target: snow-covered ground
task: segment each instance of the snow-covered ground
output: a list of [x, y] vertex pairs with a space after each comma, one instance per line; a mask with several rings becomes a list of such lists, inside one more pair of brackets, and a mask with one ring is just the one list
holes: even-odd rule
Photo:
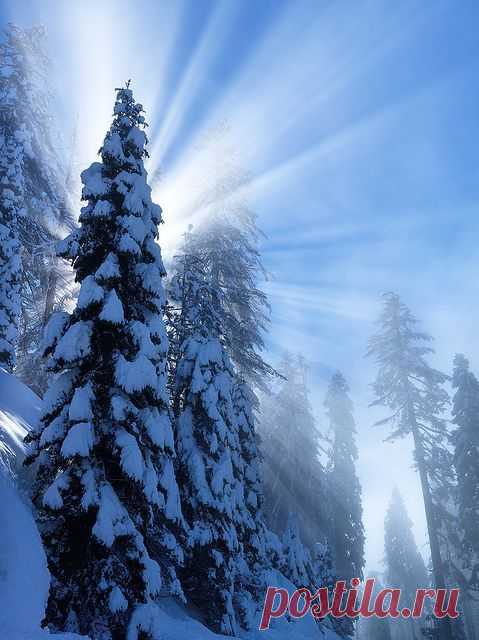
[[[44, 553], [26, 492], [30, 478], [22, 467], [24, 455], [23, 436], [37, 419], [41, 402], [36, 395], [15, 378], [0, 369], [0, 506], [0, 615], [0, 640], [79, 640], [80, 636], [70, 634], [52, 635], [40, 628], [48, 591], [49, 576]], [[182, 605], [171, 599], [165, 599], [159, 602], [157, 620], [158, 640], [218, 640], [226, 637], [212, 633], [190, 614]], [[285, 619], [272, 621], [270, 630], [245, 633], [242, 637], [249, 640], [317, 640], [322, 637], [312, 618], [308, 617], [289, 623]], [[335, 640], [338, 636], [326, 630], [322, 640]], [[283, 582], [279, 576], [277, 586], [288, 586]]]

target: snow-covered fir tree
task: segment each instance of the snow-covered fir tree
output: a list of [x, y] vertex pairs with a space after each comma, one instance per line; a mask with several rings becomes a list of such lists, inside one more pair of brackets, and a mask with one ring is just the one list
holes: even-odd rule
[[[257, 225], [257, 218], [244, 197], [238, 194], [244, 175], [235, 149], [228, 147], [228, 126], [209, 134], [203, 149], [197, 149], [203, 168], [208, 177], [192, 205], [192, 212], [200, 221], [187, 234], [189, 259], [190, 265], [200, 263], [204, 278], [215, 293], [212, 299], [218, 323], [218, 334], [234, 368], [233, 387], [233, 402], [240, 444], [239, 486], [244, 493], [246, 512], [242, 514], [237, 529], [238, 537], [243, 548], [245, 562], [238, 573], [239, 589], [235, 594], [242, 624], [248, 626], [247, 618], [240, 613], [245, 607], [238, 602], [241, 592], [247, 600], [264, 589], [262, 576], [267, 556], [276, 557], [276, 552], [269, 544], [270, 537], [261, 514], [262, 494], [259, 470], [260, 458], [256, 428], [258, 403], [256, 393], [259, 388], [265, 388], [276, 371], [263, 359], [264, 337], [269, 321], [269, 303], [259, 284], [266, 276], [259, 250], [259, 243], [262, 235]], [[180, 313], [171, 324], [171, 370], [175, 370], [176, 348], [184, 338]]]
[[183, 583], [187, 595], [202, 611], [209, 626], [228, 635], [234, 635], [238, 628], [234, 602], [236, 572], [242, 552], [236, 529], [244, 503], [240, 481], [242, 475], [240, 447], [233, 402], [233, 367], [220, 338], [221, 326], [215, 301], [217, 291], [209, 284], [202, 261], [196, 258], [187, 237], [182, 255], [177, 256], [178, 265], [170, 289], [170, 295], [178, 307], [184, 339], [180, 347], [176, 370], [173, 405], [176, 413], [176, 439], [178, 458], [177, 473], [184, 516], [189, 528], [189, 546], [186, 556]]
[[324, 403], [329, 422], [332, 445], [330, 454], [328, 480], [332, 514], [331, 529], [336, 571], [341, 579], [348, 581], [354, 578], [361, 578], [364, 566], [364, 551], [365, 537], [362, 516], [361, 488], [355, 467], [358, 455], [355, 439], [355, 426], [352, 401], [349, 396], [349, 388], [345, 379], [341, 373], [337, 372], [332, 377]]
[[80, 213], [80, 227], [60, 244], [59, 255], [71, 260], [81, 289], [74, 312], [54, 314], [45, 331], [44, 348], [48, 369], [57, 374], [45, 396], [39, 429], [28, 436], [32, 450], [27, 462], [38, 464], [34, 498], [52, 580], [44, 623], [51, 629], [79, 632], [97, 640], [121, 640], [128, 636], [131, 640], [153, 638], [154, 599], [160, 593], [182, 594], [175, 569], [183, 560], [178, 541], [182, 520], [178, 488], [173, 467], [174, 447], [166, 385], [167, 338], [163, 318], [165, 299], [162, 280], [165, 273], [157, 240], [162, 209], [152, 203], [143, 162], [147, 140], [142, 106], [135, 102], [129, 87], [117, 90], [113, 122], [100, 151], [101, 159], [82, 173], [83, 199], [87, 202]]
[[[25, 135], [23, 128], [17, 128], [14, 117], [15, 107], [14, 103], [5, 97], [0, 103], [0, 365], [11, 371], [15, 365], [15, 361], [21, 306], [20, 290], [22, 277], [20, 245], [18, 236], [19, 218], [24, 215], [24, 188], [23, 171]], [[0, 75], [0, 91], [3, 92], [2, 81]]]
[[23, 159], [18, 168], [22, 184], [20, 204], [24, 214], [19, 218], [16, 231], [21, 244], [22, 263], [21, 312], [20, 332], [17, 348], [18, 355], [17, 374], [38, 392], [44, 391], [44, 376], [38, 361], [37, 351], [44, 325], [55, 308], [60, 308], [71, 283], [69, 275], [71, 271], [59, 262], [55, 254], [54, 246], [58, 238], [74, 226], [60, 151], [59, 137], [55, 131], [50, 95], [48, 90], [49, 62], [45, 52], [45, 30], [41, 27], [26, 29], [10, 24], [5, 30], [4, 38], [0, 45], [0, 109], [2, 113], [0, 133], [2, 137], [15, 130], [17, 144], [21, 143]]
[[[236, 488], [237, 504], [235, 515], [235, 533], [242, 552], [236, 555], [234, 599], [233, 603], [241, 625], [249, 629], [253, 623], [253, 615], [261, 600], [266, 586], [264, 574], [268, 561], [268, 534], [262, 514], [262, 492], [260, 472], [260, 456], [255, 425], [257, 400], [245, 373], [227, 359], [229, 391], [233, 413], [225, 419], [233, 433], [228, 446], [234, 441], [236, 446], [232, 456]], [[179, 382], [185, 345], [196, 338], [198, 332], [219, 345], [226, 356], [231, 354], [230, 343], [227, 338], [229, 314], [225, 300], [227, 293], [222, 287], [216, 287], [214, 258], [198, 239], [198, 231], [193, 232], [191, 226], [185, 236], [182, 252], [176, 256], [173, 266], [173, 276], [169, 287], [170, 301], [169, 311], [170, 351], [170, 371], [177, 374], [172, 376], [172, 392], [174, 413], [179, 416], [188, 394], [188, 386], [192, 384], [192, 378]], [[191, 592], [194, 596], [196, 589], [193, 585]], [[224, 406], [229, 407], [230, 399]], [[180, 454], [183, 449], [178, 445]]]
[[[397, 294], [389, 293], [384, 296], [384, 306], [379, 322], [379, 329], [369, 342], [368, 355], [374, 358], [378, 366], [378, 373], [373, 386], [375, 395], [373, 405], [386, 407], [392, 413], [378, 422], [376, 426], [390, 426], [389, 442], [412, 434], [415, 461], [420, 478], [424, 502], [434, 575], [434, 587], [439, 588], [447, 587], [439, 536], [441, 520], [434, 501], [434, 494], [441, 486], [450, 473], [450, 464], [445, 443], [448, 435], [444, 413], [448, 400], [448, 396], [442, 385], [448, 377], [429, 365], [425, 357], [434, 352], [430, 346], [431, 336], [416, 330], [417, 322], [411, 312], [401, 301]], [[437, 621], [437, 632], [440, 640], [449, 640], [452, 636], [450, 618], [445, 618]]]
[[[418, 588], [427, 588], [429, 581], [426, 568], [422, 557], [417, 548], [412, 530], [412, 523], [408, 516], [406, 508], [399, 491], [394, 489], [385, 519], [384, 538], [384, 544], [387, 579], [388, 584], [395, 588], [401, 588], [404, 602], [413, 602]], [[390, 621], [394, 640], [416, 640], [420, 635], [421, 621], [410, 618]]]
[[[253, 523], [262, 513], [263, 501], [261, 467], [261, 455], [259, 449], [259, 439], [256, 433], [255, 426], [256, 418], [255, 414], [256, 400], [250, 386], [240, 375], [236, 374], [234, 378], [232, 401], [234, 409], [244, 472], [241, 479], [243, 485], [245, 504], [250, 516], [249, 522]], [[256, 545], [254, 536], [248, 540], [251, 545]]]
[[233, 385], [233, 405], [238, 432], [241, 460], [240, 470], [241, 474], [239, 479], [244, 507], [238, 525], [238, 537], [243, 549], [244, 562], [237, 575], [236, 594], [236, 603], [242, 625], [248, 629], [254, 625], [254, 615], [261, 603], [267, 586], [265, 571], [276, 564], [270, 553], [276, 554], [270, 543], [270, 533], [267, 529], [263, 513], [264, 500], [261, 467], [262, 461], [259, 445], [259, 437], [256, 432], [256, 420], [257, 400], [248, 382], [236, 373]]
[[[469, 370], [469, 361], [461, 354], [455, 355], [452, 382], [455, 393], [453, 397], [453, 423], [457, 426], [452, 436], [454, 448], [454, 464], [457, 481], [456, 498], [459, 520], [463, 534], [463, 542], [465, 554], [471, 559], [479, 557], [479, 383], [475, 375]], [[479, 587], [479, 567], [476, 573]]]

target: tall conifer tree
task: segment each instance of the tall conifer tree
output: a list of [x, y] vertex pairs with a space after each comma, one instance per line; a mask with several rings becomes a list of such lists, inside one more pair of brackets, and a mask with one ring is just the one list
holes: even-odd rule
[[45, 396], [40, 427], [27, 437], [33, 448], [27, 462], [37, 461], [38, 467], [34, 499], [38, 512], [38, 521], [52, 578], [45, 622], [51, 630], [76, 631], [99, 640], [124, 640], [129, 628], [128, 638], [153, 638], [154, 598], [160, 593], [181, 594], [175, 568], [183, 559], [176, 539], [182, 519], [173, 465], [174, 447], [166, 385], [166, 333], [162, 315], [165, 303], [162, 278], [165, 274], [157, 241], [162, 209], [152, 203], [143, 162], [146, 152], [145, 119], [128, 86], [117, 91], [113, 122], [100, 151], [101, 159], [82, 173], [83, 199], [87, 202], [80, 213], [80, 227], [60, 244], [60, 255], [71, 260], [81, 289], [74, 312], [53, 315], [46, 329], [44, 345], [47, 367], [57, 375]]
[[[387, 439], [391, 441], [412, 434], [414, 446], [414, 455], [421, 482], [431, 551], [435, 588], [446, 588], [445, 571], [440, 547], [439, 532], [441, 521], [434, 503], [433, 493], [447, 471], [444, 444], [447, 438], [446, 422], [443, 416], [449, 398], [442, 385], [448, 377], [429, 365], [425, 357], [434, 351], [429, 345], [432, 337], [416, 329], [417, 320], [396, 294], [390, 293], [384, 296], [384, 306], [379, 322], [379, 331], [370, 339], [368, 355], [374, 357], [378, 367], [378, 373], [373, 386], [375, 394], [374, 405], [387, 407], [392, 413], [376, 424], [379, 426], [390, 426], [392, 432]], [[438, 640], [449, 640], [452, 636], [449, 617], [437, 621]]]
[[332, 506], [332, 528], [333, 538], [331, 542], [335, 556], [335, 565], [338, 576], [347, 581], [356, 577], [361, 579], [364, 566], [364, 547], [365, 537], [362, 516], [361, 489], [355, 467], [358, 455], [355, 439], [355, 426], [352, 401], [349, 396], [349, 388], [342, 374], [338, 371], [331, 379], [325, 402], [332, 440], [328, 476]]
[[184, 584], [187, 595], [202, 611], [209, 626], [229, 635], [234, 635], [238, 629], [234, 603], [235, 582], [238, 562], [241, 552], [237, 529], [242, 500], [240, 480], [242, 472], [239, 440], [233, 404], [233, 368], [221, 341], [221, 324], [215, 299], [219, 293], [209, 284], [203, 262], [193, 251], [191, 238], [187, 235], [182, 253], [177, 256], [175, 274], [170, 289], [170, 295], [177, 306], [182, 343], [178, 345], [173, 405], [176, 415], [176, 436], [178, 456], [178, 476], [184, 515], [189, 529], [189, 543], [184, 574]]
[[[219, 413], [229, 432], [225, 442], [224, 425], [212, 429], [220, 429], [211, 446], [203, 441], [202, 426], [205, 416], [192, 410], [193, 433], [207, 469], [221, 463], [221, 446], [225, 446], [225, 453], [231, 460], [233, 475], [226, 485], [225, 500], [234, 503], [233, 510], [217, 517], [213, 508], [197, 514], [192, 511], [192, 502], [199, 500], [187, 490], [183, 491], [184, 511], [190, 515], [189, 523], [193, 530], [197, 526], [218, 527], [223, 517], [225, 530], [232, 524], [237, 543], [232, 547], [230, 533], [222, 552], [232, 559], [225, 563], [227, 571], [221, 578], [224, 584], [223, 594], [231, 594], [234, 616], [229, 599], [224, 599], [223, 611], [228, 611], [225, 619], [220, 607], [217, 611], [211, 610], [209, 593], [204, 591], [205, 579], [188, 579], [190, 596], [207, 609], [210, 624], [229, 633], [233, 632], [238, 622], [246, 628], [252, 627], [254, 615], [266, 587], [264, 574], [267, 563], [268, 535], [262, 513], [262, 493], [260, 473], [260, 457], [255, 429], [255, 416], [256, 398], [245, 376], [238, 372], [229, 358], [230, 344], [227, 338], [228, 314], [224, 289], [215, 285], [215, 260], [198, 239], [198, 233], [190, 228], [186, 234], [182, 251], [176, 256], [173, 266], [174, 275], [170, 283], [169, 329], [171, 338], [170, 367], [174, 413], [177, 417], [177, 431], [180, 477], [187, 479], [191, 472], [191, 456], [188, 448], [191, 444], [184, 435], [191, 407], [203, 405], [203, 410], [212, 413], [208, 403], [218, 402]], [[202, 374], [207, 382], [211, 378], [216, 388], [223, 384], [222, 391], [216, 400], [210, 393], [198, 394], [198, 375], [200, 370], [188, 363], [196, 349], [200, 349], [196, 355], [201, 360], [208, 349], [220, 360], [203, 363], [206, 368]], [[191, 557], [200, 551], [193, 535]], [[220, 583], [212, 573], [213, 583], [209, 588], [218, 590]], [[197, 491], [201, 503], [203, 491]], [[206, 482], [211, 482], [207, 473]]]
[[238, 536], [242, 546], [245, 563], [237, 578], [237, 604], [243, 626], [251, 629], [255, 621], [254, 615], [263, 598], [267, 585], [265, 571], [271, 568], [269, 553], [269, 533], [267, 529], [263, 511], [264, 500], [261, 468], [262, 459], [259, 447], [259, 437], [256, 431], [256, 418], [257, 400], [249, 385], [244, 378], [236, 374], [234, 380], [232, 398], [238, 432], [240, 452], [242, 464], [240, 466], [241, 473], [240, 478], [243, 507], [238, 529]]

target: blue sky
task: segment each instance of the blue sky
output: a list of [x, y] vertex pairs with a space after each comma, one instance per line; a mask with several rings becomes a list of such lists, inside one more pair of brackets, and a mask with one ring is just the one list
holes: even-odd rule
[[[193, 204], [212, 181], [227, 172], [225, 159], [232, 150], [236, 161], [251, 174], [241, 193], [259, 214], [259, 223], [268, 236], [263, 244], [264, 258], [273, 278], [265, 285], [273, 306], [270, 349], [273, 360], [285, 349], [302, 350], [311, 361], [312, 398], [320, 425], [324, 424], [322, 399], [330, 372], [339, 367], [350, 381], [357, 411], [360, 452], [359, 472], [363, 484], [369, 568], [381, 569], [383, 513], [394, 485], [402, 491], [416, 525], [416, 538], [426, 554], [424, 520], [416, 475], [411, 469], [410, 443], [382, 444], [382, 433], [370, 427], [379, 414], [368, 409], [374, 365], [363, 358], [383, 291], [397, 290], [436, 339], [435, 365], [449, 371], [454, 352], [464, 351], [479, 370], [479, 350], [477, 344], [477, 256], [479, 181], [477, 155], [479, 136], [479, 41], [477, 34], [479, 3], [471, 1], [325, 2], [318, 0], [156, 0], [2, 1], [0, 19], [28, 26], [42, 22], [48, 31], [57, 118], [65, 134], [66, 154], [79, 172], [93, 160], [110, 119], [114, 88], [131, 77], [137, 99], [144, 103], [150, 124], [151, 152], [150, 172], [162, 170], [155, 196], [166, 212], [162, 241], [168, 256], [192, 214]], [[67, 144], [76, 129], [75, 152]], [[226, 122], [228, 132], [215, 141]]]

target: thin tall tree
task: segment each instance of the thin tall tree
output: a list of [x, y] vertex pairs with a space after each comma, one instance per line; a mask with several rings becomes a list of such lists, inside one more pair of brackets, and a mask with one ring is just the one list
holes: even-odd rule
[[343, 375], [339, 371], [332, 376], [324, 403], [329, 421], [332, 444], [330, 455], [328, 479], [332, 505], [332, 522], [333, 538], [331, 542], [335, 557], [335, 567], [340, 579], [349, 580], [353, 578], [361, 578], [364, 566], [364, 549], [365, 539], [362, 515], [361, 488], [355, 467], [358, 456], [357, 446], [355, 440], [355, 425], [352, 402], [349, 396], [349, 388]]
[[[378, 367], [378, 372], [373, 386], [375, 398], [371, 406], [384, 406], [392, 412], [375, 425], [389, 427], [391, 432], [387, 440], [391, 441], [411, 435], [413, 440], [415, 462], [420, 477], [430, 545], [435, 588], [446, 588], [446, 582], [439, 537], [440, 522], [434, 505], [432, 489], [435, 483], [440, 483], [444, 469], [441, 463], [444, 459], [443, 451], [447, 433], [446, 421], [443, 415], [450, 399], [442, 386], [448, 377], [429, 365], [425, 357], [434, 353], [430, 345], [432, 338], [427, 334], [416, 330], [417, 321], [395, 292], [384, 295], [384, 305], [379, 321], [379, 330], [370, 340], [367, 355], [374, 358]], [[449, 617], [436, 621], [440, 640], [449, 640], [452, 636]]]

